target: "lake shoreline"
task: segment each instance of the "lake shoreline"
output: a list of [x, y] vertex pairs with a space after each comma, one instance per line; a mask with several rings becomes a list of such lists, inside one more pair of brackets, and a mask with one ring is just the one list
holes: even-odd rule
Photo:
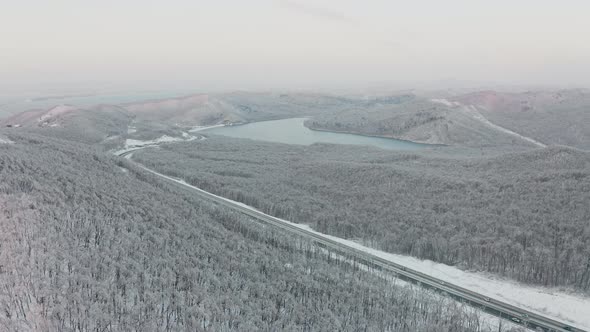
[[397, 137], [389, 136], [383, 136], [366, 134], [352, 131], [342, 131], [312, 127], [305, 125], [304, 121], [304, 126], [309, 129], [313, 131], [324, 132], [336, 133], [361, 136], [375, 138], [390, 139], [405, 142], [431, 146], [436, 147], [442, 147], [449, 146], [448, 144], [438, 143], [431, 143], [420, 141], [406, 139]]
[[277, 120], [259, 121], [233, 125], [228, 125], [208, 130], [202, 132], [240, 138], [247, 138], [257, 140], [288, 144], [309, 145], [317, 143], [341, 144], [371, 146], [378, 148], [390, 150], [415, 150], [431, 148], [442, 145], [437, 145], [406, 140], [388, 137], [373, 136], [346, 132], [339, 132], [324, 130], [318, 130], [306, 126], [305, 123], [311, 117], [297, 117]]

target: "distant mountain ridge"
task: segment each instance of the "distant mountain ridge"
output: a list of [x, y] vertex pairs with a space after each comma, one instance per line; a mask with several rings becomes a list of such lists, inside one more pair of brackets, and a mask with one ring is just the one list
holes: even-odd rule
[[475, 106], [481, 114], [494, 123], [547, 144], [555, 144], [566, 145], [584, 149], [590, 149], [590, 89], [569, 89], [567, 90], [545, 91], [533, 91], [521, 93], [502, 93], [491, 91], [478, 92], [456, 97], [451, 100]]
[[[311, 117], [305, 124], [312, 129], [334, 131], [395, 138], [423, 143], [480, 147], [493, 146], [516, 146], [529, 147], [559, 144], [585, 149], [590, 149], [590, 91], [582, 89], [515, 93], [488, 91], [473, 92], [444, 99], [418, 96], [405, 92], [398, 95], [367, 97], [350, 97], [315, 93], [239, 92], [212, 94], [196, 94], [180, 97], [149, 100], [112, 106], [105, 105], [81, 108], [70, 105], [58, 105], [46, 110], [31, 110], [20, 113], [0, 121], [2, 127], [35, 127], [68, 128], [81, 125], [117, 127], [117, 129], [101, 129], [107, 137], [126, 134], [122, 127], [132, 122], [151, 128], [189, 127], [230, 123], [242, 123], [296, 117]], [[109, 109], [113, 114], [92, 114]], [[113, 125], [119, 120], [121, 125]]]

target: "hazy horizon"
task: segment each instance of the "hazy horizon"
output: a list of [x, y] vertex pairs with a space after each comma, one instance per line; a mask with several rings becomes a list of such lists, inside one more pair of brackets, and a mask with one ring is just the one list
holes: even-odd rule
[[590, 34], [589, 3], [581, 1], [558, 2], [524, 0], [516, 3], [503, 0], [488, 4], [466, 0], [402, 2], [398, 1], [358, 1], [260, 0], [244, 2], [232, 1], [119, 1], [83, 2], [71, 0], [46, 1], [27, 0], [3, 4], [0, 20], [0, 89], [14, 92], [49, 88], [101, 88], [174, 89], [185, 87], [207, 90], [255, 89], [312, 89], [365, 87], [386, 82], [489, 82], [500, 84], [590, 87], [590, 47], [583, 37]]

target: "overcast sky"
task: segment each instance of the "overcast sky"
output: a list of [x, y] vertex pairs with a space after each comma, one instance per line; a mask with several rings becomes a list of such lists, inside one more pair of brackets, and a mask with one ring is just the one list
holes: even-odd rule
[[485, 1], [471, 0], [417, 0], [413, 1], [379, 0], [219, 0], [213, 1], [183, 0], [0, 0], [0, 88], [36, 86], [46, 84], [96, 84], [115, 83], [122, 86], [163, 87], [189, 83], [204, 89], [229, 89], [302, 88], [356, 86], [388, 81], [435, 81], [448, 79], [523, 84], [542, 84], [590, 86], [590, 1], [506, 0]]

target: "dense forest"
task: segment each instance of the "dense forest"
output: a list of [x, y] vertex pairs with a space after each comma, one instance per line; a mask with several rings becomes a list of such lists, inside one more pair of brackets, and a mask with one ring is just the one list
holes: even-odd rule
[[[18, 135], [11, 131], [9, 137], [13, 144], [0, 144], [0, 297], [0, 331], [292, 331], [486, 331], [487, 326], [477, 312], [439, 295], [401, 286], [349, 263], [336, 259], [302, 240], [259, 225], [245, 217], [211, 204], [161, 181], [122, 159], [108, 155], [92, 146], [30, 133]], [[268, 171], [269, 179], [278, 179], [277, 171], [270, 173], [271, 159], [278, 157], [277, 151], [269, 151], [266, 164], [256, 160], [256, 153], [244, 143], [241, 157], [233, 151], [219, 151], [215, 160], [204, 157], [193, 179], [210, 179], [210, 187], [226, 178], [254, 179], [259, 171]], [[228, 146], [212, 140], [198, 152], [204, 156], [216, 149], [224, 150]], [[287, 196], [276, 195], [283, 200], [280, 215], [296, 213], [285, 204], [299, 204]], [[316, 175], [302, 183], [304, 188], [317, 181], [314, 191], [323, 192], [325, 184]], [[160, 157], [160, 168], [176, 166], [163, 164], [166, 157], [181, 156], [170, 147]], [[179, 171], [188, 172], [194, 159], [186, 159]], [[258, 195], [260, 203], [273, 204], [252, 190], [250, 195]], [[234, 164], [238, 167], [251, 165], [238, 172], [227, 166]], [[339, 229], [338, 223], [328, 222], [325, 227]], [[273, 182], [269, 187], [289, 188]], [[232, 192], [248, 192], [236, 187]], [[361, 229], [367, 225], [350, 223]], [[216, 162], [227, 160], [223, 167]], [[179, 146], [179, 150], [195, 147]], [[322, 199], [311, 195], [310, 200]]]
[[581, 150], [558, 146], [488, 157], [459, 157], [438, 151], [396, 152], [364, 147], [316, 144], [309, 146], [284, 145], [214, 136], [204, 141], [163, 146], [158, 149], [147, 149], [134, 154], [135, 160], [161, 172], [184, 179], [201, 188], [256, 207], [270, 214], [296, 222], [309, 224], [318, 231], [360, 241], [386, 251], [411, 255], [473, 270], [488, 271], [524, 282], [552, 286], [564, 286], [590, 291], [590, 153]]

